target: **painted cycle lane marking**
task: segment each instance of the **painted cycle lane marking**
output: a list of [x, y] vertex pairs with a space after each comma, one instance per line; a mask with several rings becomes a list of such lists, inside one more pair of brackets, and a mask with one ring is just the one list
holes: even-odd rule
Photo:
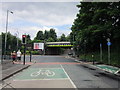
[[106, 65], [94, 65], [97, 67], [106, 71], [110, 72], [114, 74], [117, 74], [120, 70], [120, 68], [115, 67]]
[[55, 72], [49, 70], [45, 70], [39, 69], [39, 71], [31, 73], [30, 77], [31, 76], [32, 77], [36, 77], [40, 75], [45, 75], [49, 77], [51, 77], [55, 75]]
[[62, 79], [68, 79], [68, 77], [62, 68], [30, 68], [26, 70], [22, 72], [21, 73], [21, 74], [17, 75], [19, 76], [16, 76], [14, 80], [43, 80], [48, 79], [46, 80], [50, 79], [49, 80], [57, 79], [55, 80]]

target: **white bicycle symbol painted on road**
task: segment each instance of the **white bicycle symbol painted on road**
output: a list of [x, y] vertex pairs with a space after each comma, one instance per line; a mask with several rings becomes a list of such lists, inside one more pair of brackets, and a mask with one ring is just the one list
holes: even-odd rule
[[49, 77], [51, 77], [55, 75], [56, 74], [52, 71], [48, 70], [42, 70], [40, 68], [38, 72], [31, 73], [31, 77], [36, 77], [40, 75], [45, 75]]

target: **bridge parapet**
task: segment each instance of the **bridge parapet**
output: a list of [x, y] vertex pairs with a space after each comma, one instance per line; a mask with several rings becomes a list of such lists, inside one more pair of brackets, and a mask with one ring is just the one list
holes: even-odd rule
[[47, 43], [47, 47], [72, 47], [73, 45], [69, 42], [47, 42], [46, 45]]

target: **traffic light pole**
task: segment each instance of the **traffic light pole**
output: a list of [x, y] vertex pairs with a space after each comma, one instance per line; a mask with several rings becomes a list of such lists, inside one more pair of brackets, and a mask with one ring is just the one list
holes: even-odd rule
[[26, 49], [26, 45], [24, 43], [24, 54], [23, 63], [25, 66], [25, 55]]
[[23, 61], [23, 65], [25, 65], [25, 58], [26, 46], [26, 35], [22, 35], [22, 43], [24, 46], [24, 54]]

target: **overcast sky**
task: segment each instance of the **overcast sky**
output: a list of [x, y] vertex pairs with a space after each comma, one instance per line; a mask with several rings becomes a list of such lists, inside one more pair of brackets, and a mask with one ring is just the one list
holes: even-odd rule
[[29, 3], [31, 2], [24, 3], [26, 2], [17, 3], [19, 2], [12, 2], [10, 3], [2, 3], [2, 14], [0, 14], [0, 21], [2, 21], [2, 27], [0, 27], [0, 32], [5, 32], [6, 17], [6, 13], [8, 9], [9, 10], [13, 12], [13, 14], [9, 12], [9, 22], [8, 31], [15, 35], [15, 33], [19, 32], [19, 38], [21, 38], [21, 35], [25, 33], [30, 35], [31, 37], [31, 39], [33, 39], [38, 31], [40, 30], [44, 31], [45, 30], [49, 30], [50, 28], [54, 28], [56, 30], [57, 36], [60, 36], [63, 32], [66, 36], [67, 35], [71, 32], [70, 28], [73, 22], [76, 17], [76, 15], [78, 12], [78, 8], [75, 6], [79, 4], [79, 2], [38, 2], [34, 3], [36, 2]]

